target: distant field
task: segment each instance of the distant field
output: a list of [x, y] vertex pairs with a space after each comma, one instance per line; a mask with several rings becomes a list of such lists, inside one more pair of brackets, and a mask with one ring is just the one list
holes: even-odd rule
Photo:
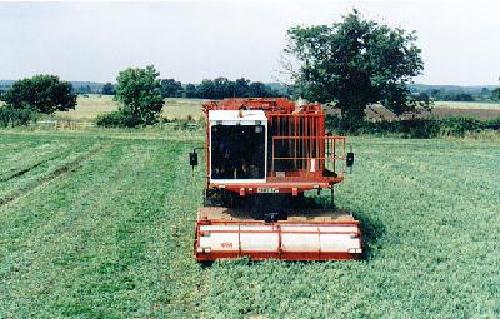
[[467, 102], [441, 101], [436, 101], [434, 107], [431, 113], [433, 116], [441, 118], [445, 117], [456, 116], [463, 116], [472, 117], [484, 120], [489, 119], [495, 119], [500, 117], [500, 103], [489, 103]]
[[189, 116], [195, 119], [198, 119], [204, 115], [201, 110], [201, 106], [204, 100], [194, 99], [166, 99], [166, 102], [162, 112], [163, 116], [170, 119], [185, 119]]
[[[468, 102], [440, 101], [436, 101], [433, 106], [430, 112], [423, 112], [417, 117], [424, 117], [422, 118], [433, 117], [441, 118], [452, 117], [471, 117], [483, 120], [500, 118], [500, 103], [490, 103]], [[376, 118], [393, 119], [395, 115], [381, 106], [376, 106], [372, 107], [376, 112], [372, 111], [371, 109], [367, 108], [366, 112], [369, 118]], [[339, 113], [336, 109], [330, 113]]]
[[474, 110], [472, 109], [483, 110], [500, 110], [500, 103], [487, 103], [475, 102], [443, 101], [436, 101], [434, 106], [435, 108], [456, 109], [461, 109], [468, 110], [466, 109]]
[[[87, 98], [80, 95], [77, 99], [77, 104], [74, 110], [66, 111], [65, 112], [57, 111], [55, 117], [59, 119], [66, 119], [90, 121], [96, 118], [100, 114], [104, 114], [116, 110], [118, 106], [117, 102], [113, 100], [113, 96], [107, 96], [91, 95]], [[197, 119], [202, 116], [201, 105], [203, 100], [195, 99], [166, 99], [164, 107], [163, 106], [162, 117], [170, 119], [185, 119], [190, 115], [193, 119]]]
[[[500, 103], [459, 102], [451, 101], [436, 101], [431, 112], [423, 115], [426, 116], [446, 117], [453, 116], [469, 116], [481, 119], [490, 119], [500, 117]], [[65, 119], [85, 121], [92, 121], [97, 115], [106, 113], [117, 109], [118, 103], [114, 101], [112, 96], [107, 96], [91, 95], [87, 98], [80, 95], [77, 99], [77, 107], [73, 110], [62, 112], [56, 112], [55, 119]], [[201, 105], [204, 100], [198, 99], [169, 98], [165, 100], [165, 104], [162, 113], [162, 117], [170, 119], [185, 119], [190, 116], [194, 119], [198, 119], [203, 115], [201, 111]], [[386, 118], [391, 118], [391, 114], [383, 109], [376, 109]], [[368, 110], [367, 113], [369, 117], [377, 117], [378, 115]], [[4, 103], [0, 101], [0, 106]], [[335, 111], [330, 112], [335, 113]]]
[[97, 115], [107, 113], [117, 109], [118, 103], [113, 100], [113, 96], [104, 96], [92, 95], [87, 98], [80, 95], [77, 98], [77, 105], [74, 110], [66, 111], [57, 111], [55, 117], [62, 119], [93, 120]]

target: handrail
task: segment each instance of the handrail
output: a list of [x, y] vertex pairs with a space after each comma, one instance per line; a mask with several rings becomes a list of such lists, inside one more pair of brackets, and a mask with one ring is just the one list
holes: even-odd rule
[[[299, 165], [300, 168], [295, 167], [295, 171], [307, 170], [312, 173], [321, 172], [325, 169], [333, 168], [333, 171], [336, 175], [338, 166], [336, 162], [340, 160], [345, 162], [346, 158], [346, 136], [293, 136], [279, 135], [277, 136], [272, 136], [271, 165], [271, 174], [275, 171], [276, 161], [304, 161]], [[284, 144], [284, 149], [288, 149], [288, 157], [276, 157], [276, 141], [282, 141], [282, 143], [287, 140], [296, 142], [292, 143]], [[303, 144], [298, 149], [296, 145], [297, 141], [302, 141]], [[294, 152], [296, 156], [290, 157]], [[345, 173], [345, 166], [344, 169], [341, 173]], [[321, 155], [318, 157], [313, 155]]]

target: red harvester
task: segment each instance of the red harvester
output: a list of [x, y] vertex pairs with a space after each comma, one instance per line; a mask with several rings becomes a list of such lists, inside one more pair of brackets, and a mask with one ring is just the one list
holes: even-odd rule
[[[203, 105], [206, 121], [206, 185], [204, 195], [204, 206], [198, 210], [196, 223], [195, 256], [198, 261], [208, 261], [226, 258], [248, 257], [252, 259], [319, 260], [336, 260], [357, 258], [362, 254], [359, 223], [347, 212], [329, 208], [319, 208], [309, 199], [304, 197], [304, 191], [330, 189], [333, 203], [334, 185], [343, 181], [346, 167], [351, 167], [354, 162], [354, 153], [346, 151], [346, 140], [344, 136], [332, 136], [325, 133], [325, 115], [320, 104], [297, 105], [288, 99], [227, 99], [220, 101], [211, 101]], [[189, 155], [192, 168], [197, 164], [197, 154], [195, 150]]]

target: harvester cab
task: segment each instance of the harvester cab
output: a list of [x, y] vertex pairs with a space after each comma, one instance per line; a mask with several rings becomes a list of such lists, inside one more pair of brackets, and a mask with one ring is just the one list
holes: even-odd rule
[[[354, 164], [354, 154], [351, 149], [347, 153], [345, 137], [328, 135], [325, 129], [325, 115], [320, 104], [305, 104], [299, 106], [287, 99], [227, 99], [220, 101], [211, 101], [203, 105], [206, 122], [205, 164], [206, 182], [204, 193], [204, 207], [198, 208], [195, 235], [195, 256], [198, 261], [207, 261], [224, 258], [248, 257], [252, 259], [319, 260], [352, 259], [361, 255], [360, 223], [347, 212], [329, 208], [319, 208], [304, 196], [306, 191], [327, 189], [331, 191], [333, 203], [334, 186], [344, 180], [345, 170]], [[196, 148], [188, 158], [193, 171], [198, 162]]]

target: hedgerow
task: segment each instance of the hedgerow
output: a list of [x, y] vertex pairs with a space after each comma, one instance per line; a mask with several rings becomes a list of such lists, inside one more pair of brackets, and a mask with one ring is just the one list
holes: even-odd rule
[[122, 127], [132, 128], [140, 125], [140, 122], [134, 117], [126, 114], [120, 110], [116, 110], [118, 111], [113, 111], [105, 114], [101, 114], [97, 116], [95, 122], [97, 126], [102, 127], [109, 128], [118, 127]]
[[387, 135], [399, 136], [406, 138], [434, 138], [444, 136], [464, 137], [467, 133], [478, 133], [484, 130], [500, 130], [500, 118], [489, 120], [482, 120], [466, 117], [450, 117], [439, 119], [435, 118], [427, 119], [422, 118], [397, 120], [365, 121], [349, 122], [343, 121], [340, 117], [328, 114], [326, 122], [327, 128], [331, 131], [343, 134], [364, 134]]

